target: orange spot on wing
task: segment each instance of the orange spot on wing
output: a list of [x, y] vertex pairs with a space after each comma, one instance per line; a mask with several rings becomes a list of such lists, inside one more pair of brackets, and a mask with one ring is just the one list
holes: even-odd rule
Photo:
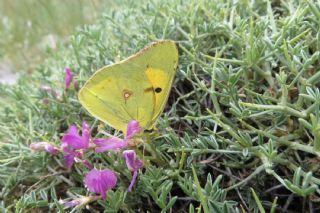
[[149, 87], [149, 88], [144, 89], [144, 92], [147, 92], [145, 93], [149, 92], [153, 92], [154, 90], [154, 88], [153, 87]]
[[125, 100], [125, 104], [129, 98], [133, 95], [133, 92], [130, 90], [124, 89], [123, 92], [123, 96]]

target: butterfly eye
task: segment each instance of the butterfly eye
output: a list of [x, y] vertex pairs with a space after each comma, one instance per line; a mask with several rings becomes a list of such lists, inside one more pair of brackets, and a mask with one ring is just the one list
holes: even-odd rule
[[157, 93], [160, 93], [162, 90], [162, 88], [158, 87], [157, 88], [156, 87], [154, 91]]

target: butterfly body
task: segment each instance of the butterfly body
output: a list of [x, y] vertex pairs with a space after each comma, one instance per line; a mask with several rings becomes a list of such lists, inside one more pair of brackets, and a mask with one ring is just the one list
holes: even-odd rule
[[106, 66], [96, 71], [93, 75], [85, 84], [79, 92], [79, 99], [82, 105], [95, 117], [111, 126], [124, 132], [129, 121], [134, 120], [138, 121], [142, 128], [147, 129], [153, 127], [157, 119], [163, 110], [169, 95], [175, 74], [178, 62], [178, 51], [174, 42], [166, 40], [153, 43], [136, 54], [124, 60], [114, 64]]

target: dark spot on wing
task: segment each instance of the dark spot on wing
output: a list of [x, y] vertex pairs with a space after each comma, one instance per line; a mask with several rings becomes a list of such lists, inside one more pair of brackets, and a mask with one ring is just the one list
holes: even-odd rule
[[160, 93], [162, 90], [162, 88], [158, 87], [157, 88], [156, 87], [154, 91], [157, 93]]
[[153, 91], [151, 92], [155, 91], [153, 92], [158, 93], [162, 92], [162, 88], [158, 87], [154, 89], [153, 87], [149, 87], [149, 88], [144, 89], [144, 92], [150, 92]]

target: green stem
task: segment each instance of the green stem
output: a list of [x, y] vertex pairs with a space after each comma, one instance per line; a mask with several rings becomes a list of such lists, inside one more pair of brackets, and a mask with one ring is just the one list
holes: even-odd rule
[[211, 116], [217, 123], [220, 126], [226, 131], [239, 142], [241, 146], [246, 147], [247, 147], [247, 142], [240, 137], [230, 126], [221, 121], [218, 117], [218, 116], [213, 113], [208, 109], [207, 110]]
[[208, 67], [208, 64], [198, 59], [195, 55], [195, 54], [192, 53], [183, 46], [181, 45], [178, 46], [190, 57], [196, 62], [206, 67]]
[[297, 142], [288, 141], [278, 137], [266, 132], [255, 128], [245, 122], [241, 120], [239, 121], [246, 127], [251, 130], [255, 132], [271, 139], [275, 141], [274, 142], [277, 146], [284, 145], [292, 149], [297, 150], [303, 151], [308, 153], [313, 154], [319, 157], [320, 157], [320, 152], [314, 150], [313, 147], [306, 145], [301, 144]]
[[244, 179], [237, 183], [225, 189], [227, 191], [233, 190], [234, 189], [240, 186], [246, 185], [250, 180], [264, 170], [264, 168], [265, 168], [263, 164], [261, 165], [260, 165], [257, 169]]
[[[217, 59], [219, 55], [220, 57], [221, 53], [220, 51], [219, 54], [216, 52], [216, 56], [214, 61], [214, 65], [212, 70], [211, 79], [211, 91], [216, 91], [215, 90], [215, 86], [216, 72]], [[213, 92], [209, 94], [211, 95], [211, 97], [215, 110], [217, 114], [222, 114], [218, 100], [216, 94]]]
[[205, 153], [209, 153], [226, 154], [242, 154], [242, 151], [235, 150], [231, 150], [215, 149], [217, 150], [209, 149], [201, 149], [187, 148], [183, 148], [179, 149], [179, 148], [177, 149], [172, 149], [168, 151], [169, 153], [172, 152], [198, 152], [202, 154]]
[[192, 170], [193, 174], [196, 187], [198, 196], [199, 196], [200, 200], [201, 203], [203, 207], [204, 213], [209, 213], [209, 209], [207, 204], [207, 200], [205, 196], [202, 192], [202, 189], [199, 181], [197, 175], [196, 171], [193, 165], [192, 166]]
[[305, 118], [308, 116], [303, 112], [301, 112], [296, 110], [292, 108], [287, 106], [277, 105], [267, 105], [257, 104], [242, 102], [240, 102], [240, 105], [250, 108], [254, 109], [263, 110], [272, 110], [280, 112], [288, 113], [299, 118]]
[[313, 112], [319, 108], [319, 103], [315, 102], [317, 103], [314, 103], [309, 107], [305, 110], [302, 112], [304, 113], [308, 116]]
[[[286, 166], [286, 167], [291, 169], [292, 171], [296, 171], [298, 168], [299, 167], [295, 165], [289, 160], [282, 159], [279, 155], [278, 157], [276, 157], [273, 161], [279, 164]], [[312, 176], [311, 179], [316, 185], [320, 185], [320, 179], [316, 178]], [[304, 175], [308, 174], [302, 170], [301, 169], [301, 174]]]
[[157, 150], [153, 143], [151, 143], [151, 138], [149, 137], [145, 137], [144, 146], [149, 153], [150, 153], [152, 158], [150, 159], [153, 161], [157, 163], [157, 165], [162, 166], [166, 165], [166, 163], [162, 156], [161, 156], [159, 152], [157, 152]]
[[215, 61], [224, 62], [225, 62], [233, 64], [241, 65], [245, 64], [244, 61], [235, 59], [231, 59], [221, 58], [210, 56], [211, 55], [202, 54], [205, 58], [210, 59]]
[[307, 80], [307, 85], [312, 85], [319, 82], [320, 80], [320, 71], [316, 71], [318, 72], [316, 73]]

